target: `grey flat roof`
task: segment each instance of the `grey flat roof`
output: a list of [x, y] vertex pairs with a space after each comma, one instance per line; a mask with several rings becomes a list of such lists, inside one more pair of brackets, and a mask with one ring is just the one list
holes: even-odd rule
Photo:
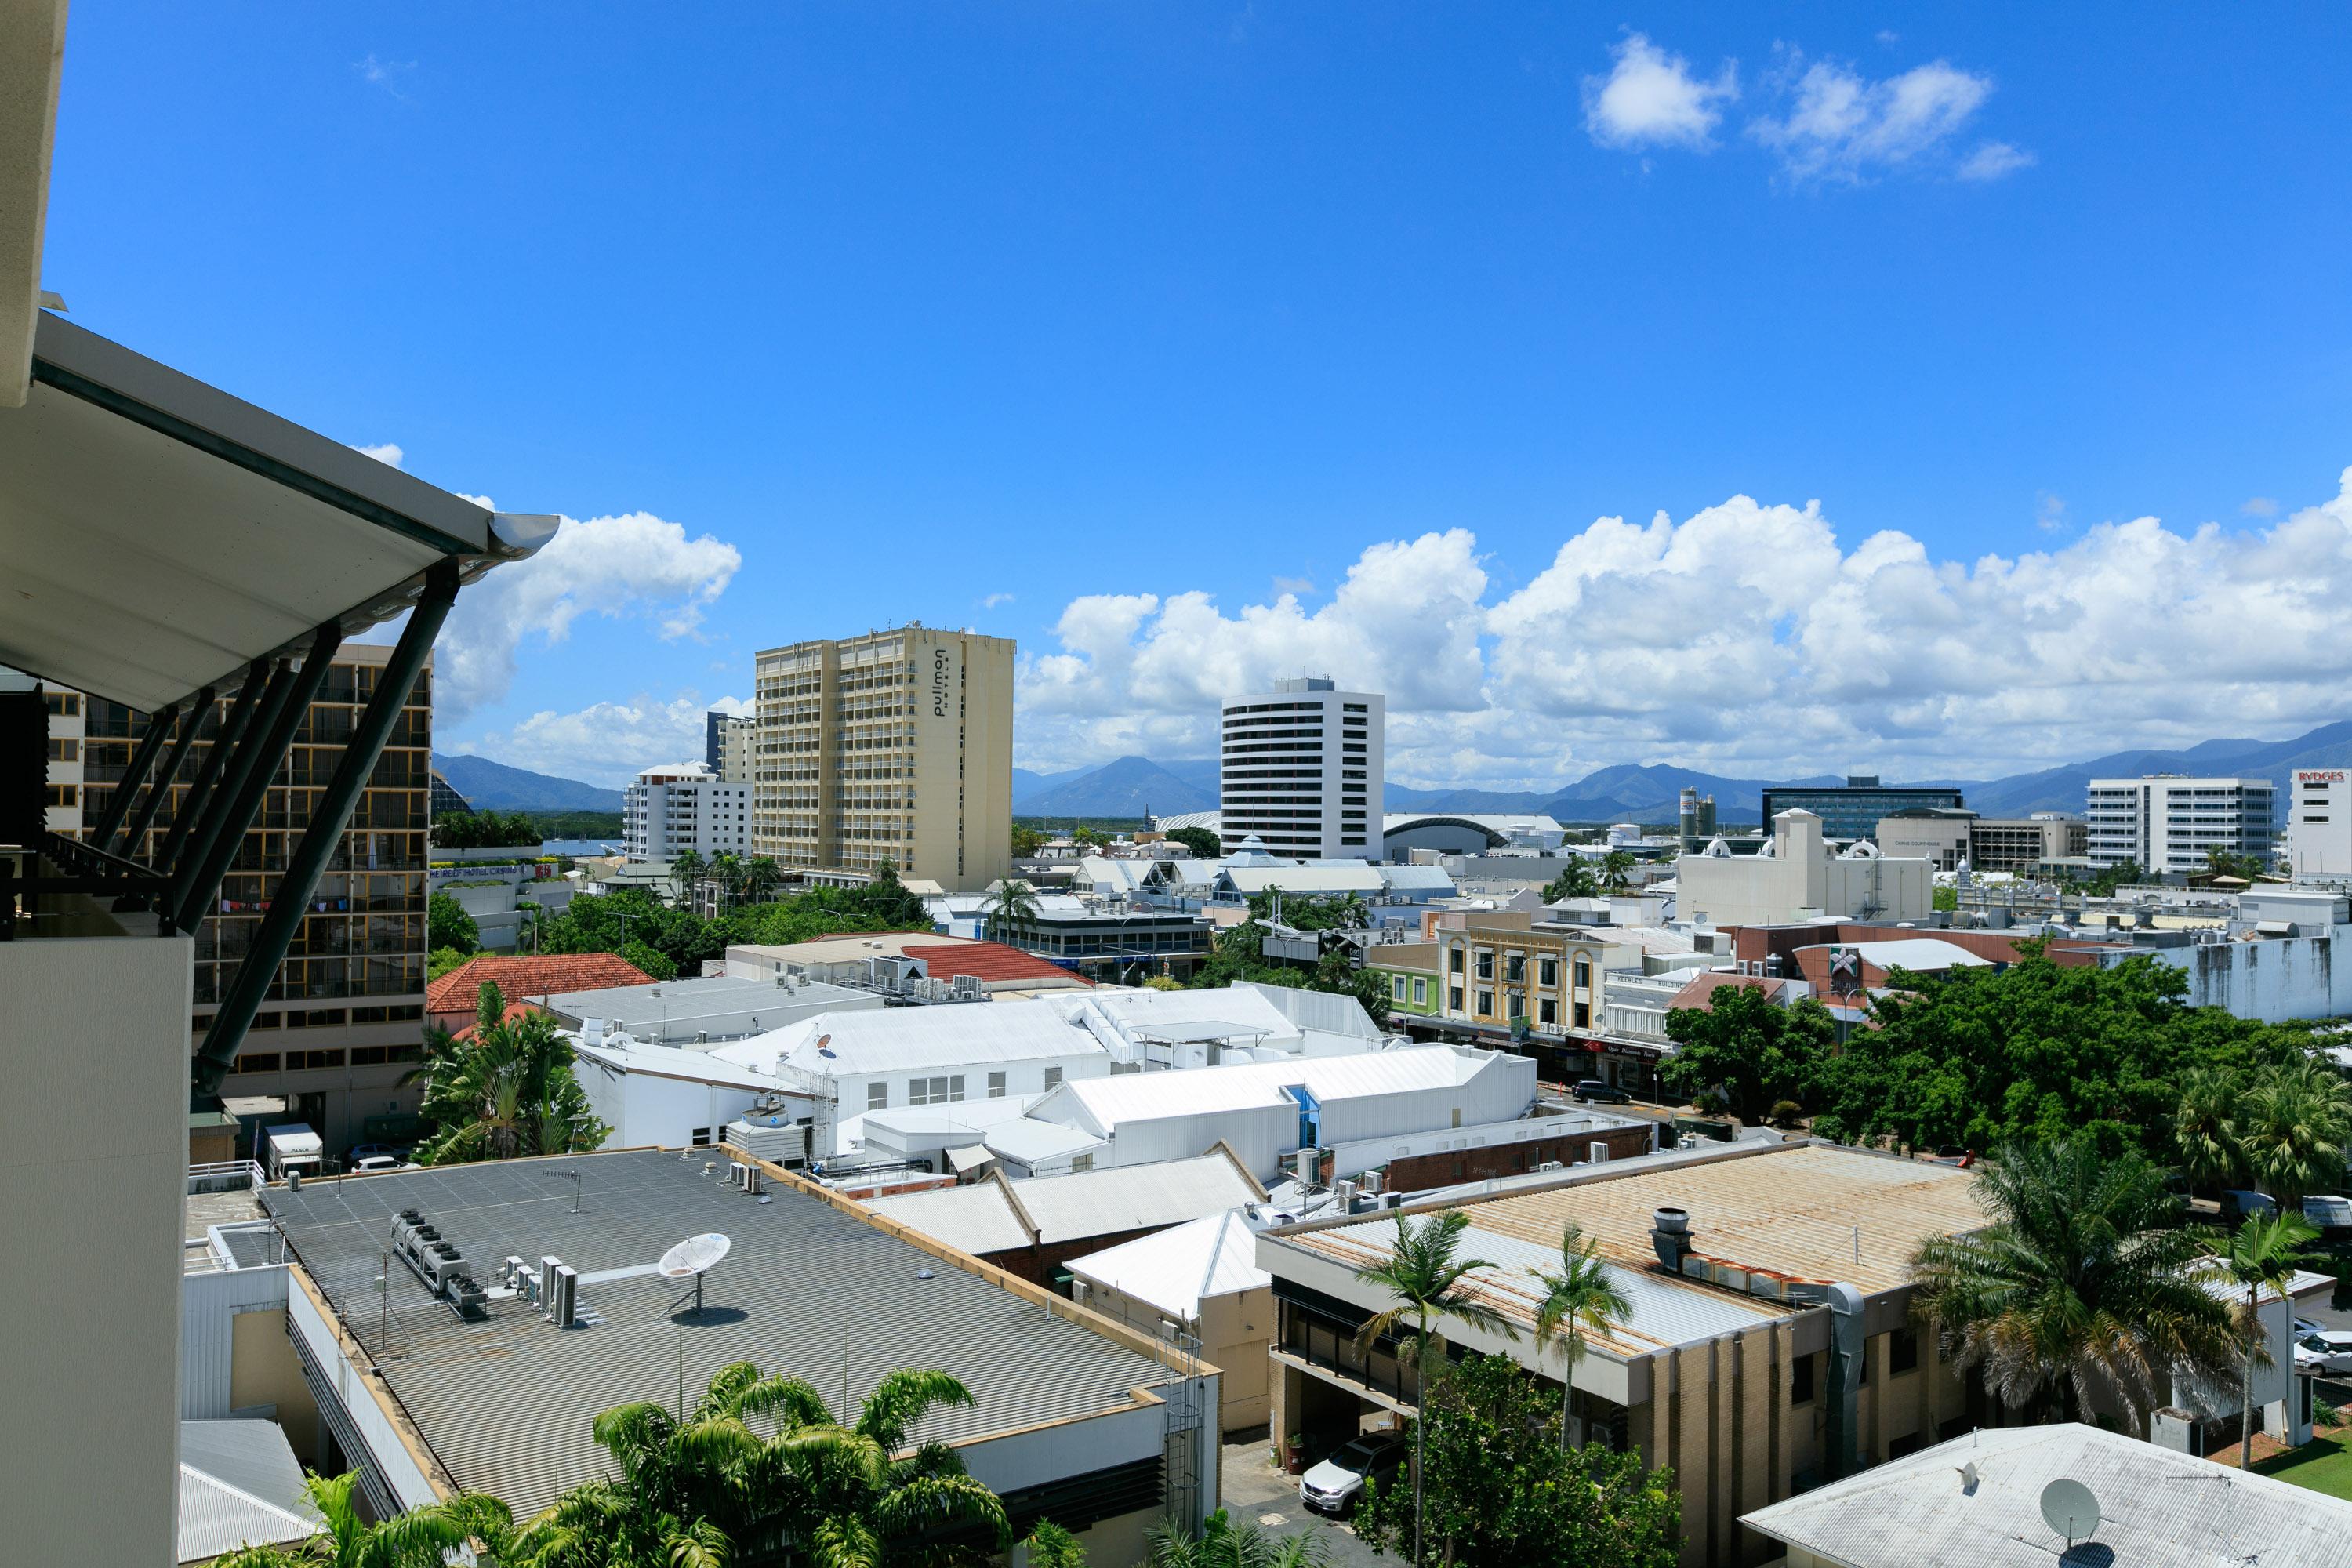
[[[371, 1353], [380, 1343], [374, 1278], [387, 1275], [392, 1321], [383, 1380], [457, 1483], [493, 1493], [527, 1516], [574, 1484], [607, 1473], [611, 1462], [590, 1431], [595, 1415], [627, 1401], [677, 1401], [681, 1327], [668, 1313], [684, 1287], [645, 1274], [590, 1283], [584, 1277], [653, 1264], [675, 1242], [709, 1230], [730, 1235], [733, 1249], [707, 1280], [707, 1321], [684, 1326], [685, 1378], [689, 1400], [720, 1367], [739, 1360], [808, 1380], [838, 1407], [845, 1381], [852, 1411], [887, 1372], [903, 1367], [940, 1367], [964, 1382], [976, 1405], [932, 1415], [914, 1438], [962, 1441], [1134, 1405], [1130, 1390], [1171, 1379], [1161, 1363], [895, 1237], [821, 1199], [779, 1184], [765, 1206], [702, 1171], [704, 1150], [690, 1160], [650, 1151], [478, 1164], [270, 1189], [264, 1198], [299, 1261]], [[383, 1268], [391, 1217], [412, 1205], [462, 1251], [476, 1279], [488, 1285], [503, 1257], [555, 1255], [582, 1273], [579, 1305], [598, 1321], [561, 1331], [517, 1302], [491, 1302], [486, 1321], [463, 1322], [398, 1261]], [[578, 1171], [582, 1213], [572, 1213]]]
[[882, 1000], [877, 993], [817, 982], [796, 983], [793, 989], [781, 988], [770, 978], [716, 976], [552, 994], [544, 1000], [551, 1010], [574, 1018], [596, 1017], [633, 1030], [640, 1025], [665, 1025], [671, 1033], [713, 1018], [748, 1018], [755, 1014], [772, 1018], [771, 1028], [815, 1012], [847, 1006], [879, 1006]]

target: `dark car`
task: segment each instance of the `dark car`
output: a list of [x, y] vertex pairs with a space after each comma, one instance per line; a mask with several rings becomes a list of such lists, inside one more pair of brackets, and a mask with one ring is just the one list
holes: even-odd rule
[[1598, 1079], [1580, 1079], [1571, 1090], [1572, 1099], [1580, 1102], [1631, 1104], [1633, 1098], [1630, 1092]]

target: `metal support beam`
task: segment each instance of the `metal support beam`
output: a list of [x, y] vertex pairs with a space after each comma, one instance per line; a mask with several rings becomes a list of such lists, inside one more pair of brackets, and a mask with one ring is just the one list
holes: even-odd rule
[[299, 676], [290, 659], [279, 659], [271, 667], [268, 681], [236, 744], [229, 748], [215, 741], [215, 754], [226, 752], [219, 775], [200, 818], [194, 821], [184, 848], [170, 866], [171, 885], [168, 895], [159, 910], [174, 930], [193, 930], [179, 918], [190, 890], [222, 835], [223, 826], [249, 775], [259, 744], [285, 704]]
[[280, 706], [269, 714], [267, 729], [249, 733], [237, 765], [243, 771], [234, 788], [227, 792], [228, 808], [220, 816], [219, 831], [193, 877], [188, 879], [173, 921], [175, 930], [194, 931], [198, 921], [216, 907], [218, 889], [259, 811], [264, 796], [324, 681], [341, 640], [341, 624], [331, 621], [319, 627], [299, 670], [288, 680]]
[[194, 1064], [194, 1087], [202, 1093], [216, 1092], [275, 977], [396, 723], [458, 589], [457, 563], [446, 561], [429, 570], [425, 590], [378, 678], [374, 694], [355, 724], [331, 780], [313, 806], [307, 827], [280, 878], [268, 910], [253, 936]]
[[140, 742], [97, 826], [91, 832], [88, 841], [102, 849], [106, 849], [129, 811], [140, 784], [147, 776], [181, 709], [175, 702], [152, 714]]
[[[213, 703], [214, 689], [208, 685], [201, 689], [182, 716], [180, 729], [165, 763], [149, 784], [148, 793], [132, 818], [119, 854], [133, 860], [180, 771], [193, 742]], [[110, 853], [116, 852], [114, 845], [101, 841], [96, 847]]]
[[152, 865], [168, 875], [173, 871], [178, 853], [204, 813], [215, 785], [252, 716], [271, 670], [270, 661], [260, 658], [250, 664], [240, 693], [215, 736], [187, 795], [177, 810], [163, 843], [151, 860]]

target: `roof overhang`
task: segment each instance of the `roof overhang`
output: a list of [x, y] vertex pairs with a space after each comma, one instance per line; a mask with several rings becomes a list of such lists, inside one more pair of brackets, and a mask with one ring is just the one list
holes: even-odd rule
[[466, 576], [531, 553], [553, 533], [555, 518], [499, 515], [44, 312], [34, 340], [31, 388], [23, 407], [0, 409], [0, 553], [10, 593], [0, 609], [0, 663], [151, 712], [204, 685], [226, 685], [257, 657], [300, 650], [317, 626], [339, 621], [347, 637], [403, 614], [422, 592], [425, 570], [451, 557], [462, 561]]
[[45, 221], [68, 12], [67, 0], [29, 0], [0, 9], [0, 408], [20, 407], [26, 395], [39, 302]]

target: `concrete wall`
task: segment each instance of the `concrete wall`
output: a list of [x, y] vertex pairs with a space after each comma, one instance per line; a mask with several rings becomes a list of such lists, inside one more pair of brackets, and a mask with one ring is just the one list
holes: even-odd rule
[[1932, 867], [1927, 860], [1886, 856], [1853, 859], [1832, 858], [1822, 842], [1820, 819], [1808, 812], [1790, 811], [1775, 819], [1772, 856], [1681, 856], [1676, 862], [1679, 914], [1687, 920], [1704, 917], [1719, 926], [1786, 923], [1809, 909], [1837, 916], [1867, 916], [1886, 921], [1924, 921], [1932, 909]]
[[[1220, 1431], [1229, 1433], [1265, 1425], [1270, 1420], [1268, 1349], [1276, 1321], [1276, 1307], [1270, 1286], [1203, 1300], [1200, 1318], [1192, 1326], [1202, 1341], [1201, 1358], [1221, 1369]], [[1090, 1283], [1083, 1304], [1148, 1336], [1159, 1339], [1165, 1315], [1159, 1307], [1102, 1285]]]
[[[2334, 963], [2335, 934], [2139, 950], [2185, 971], [2189, 983], [2189, 1005], [2220, 1006], [2238, 1017], [2266, 1022], [2336, 1017], [2352, 1012], [2352, 966]], [[2352, 927], [2336, 927], [2336, 931], [2352, 935]]]
[[725, 1123], [747, 1112], [758, 1095], [752, 1090], [671, 1079], [641, 1072], [621, 1072], [583, 1056], [574, 1059], [574, 1073], [595, 1115], [614, 1129], [604, 1146], [616, 1149], [655, 1145], [675, 1148], [692, 1144], [695, 1129], [708, 1130], [706, 1142], [716, 1142]]
[[147, 1563], [174, 1560], [182, 1268], [193, 942], [187, 938], [20, 937], [0, 951], [0, 1225], [17, 1265], [0, 1271], [0, 1315], [10, 1339], [0, 1363], [0, 1405], [8, 1436], [0, 1449], [0, 1514], [11, 1562]]

